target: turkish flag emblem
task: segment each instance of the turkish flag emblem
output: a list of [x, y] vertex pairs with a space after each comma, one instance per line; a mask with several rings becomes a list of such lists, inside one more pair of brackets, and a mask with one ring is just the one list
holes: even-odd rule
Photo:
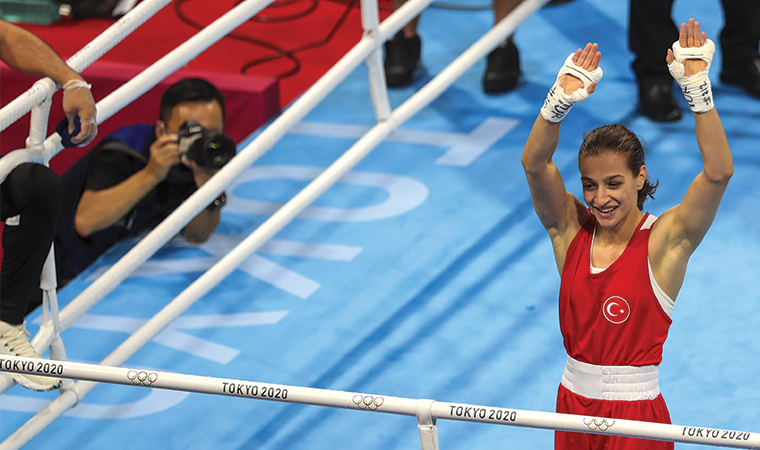
[[627, 301], [621, 297], [617, 296], [613, 296], [606, 300], [603, 306], [603, 312], [606, 319], [613, 324], [619, 324], [625, 322], [630, 316], [630, 307]]

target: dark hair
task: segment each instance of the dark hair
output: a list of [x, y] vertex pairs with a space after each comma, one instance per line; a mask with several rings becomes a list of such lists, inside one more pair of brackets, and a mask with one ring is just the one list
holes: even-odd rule
[[225, 119], [225, 101], [224, 97], [214, 85], [204, 79], [196, 78], [185, 78], [171, 85], [163, 94], [161, 98], [159, 114], [159, 119], [166, 123], [169, 119], [172, 110], [177, 104], [188, 102], [210, 102], [216, 100], [221, 107], [223, 123]]
[[[584, 134], [584, 139], [579, 151], [578, 160], [579, 169], [582, 159], [588, 156], [594, 156], [609, 152], [620, 154], [626, 158], [628, 167], [634, 175], [638, 174], [641, 166], [645, 164], [645, 157], [646, 149], [642, 140], [625, 126], [618, 124], [612, 124], [599, 127]], [[637, 205], [639, 210], [643, 210], [643, 205], [648, 196], [653, 199], [659, 182], [653, 184], [647, 176], [643, 186], [639, 191]]]

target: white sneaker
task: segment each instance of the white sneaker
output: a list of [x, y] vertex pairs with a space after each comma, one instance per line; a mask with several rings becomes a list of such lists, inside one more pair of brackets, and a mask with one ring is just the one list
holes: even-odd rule
[[[32, 346], [29, 338], [29, 334], [25, 328], [25, 322], [16, 326], [0, 321], [0, 354], [33, 358], [41, 358]], [[46, 391], [58, 388], [61, 384], [61, 379], [57, 378], [16, 373], [11, 373], [12, 378], [23, 387], [37, 391]]]

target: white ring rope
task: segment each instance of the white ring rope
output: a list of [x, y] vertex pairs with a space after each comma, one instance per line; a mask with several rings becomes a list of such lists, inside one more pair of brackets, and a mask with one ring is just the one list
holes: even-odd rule
[[441, 402], [380, 395], [284, 385], [242, 380], [207, 377], [151, 370], [105, 366], [64, 361], [41, 361], [37, 359], [1, 355], [0, 360], [0, 370], [16, 373], [35, 375], [51, 375], [61, 378], [85, 380], [130, 386], [138, 386], [188, 392], [338, 408], [370, 411], [419, 417], [419, 407], [422, 402], [429, 406], [429, 414], [434, 424], [436, 419], [452, 420], [554, 430], [559, 430], [649, 439], [735, 448], [760, 448], [760, 433], [596, 417], [504, 408], [499, 407]]

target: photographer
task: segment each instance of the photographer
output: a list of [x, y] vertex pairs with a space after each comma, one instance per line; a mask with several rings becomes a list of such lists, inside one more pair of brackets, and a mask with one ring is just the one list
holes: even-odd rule
[[[203, 79], [192, 78], [182, 80], [169, 87], [162, 97], [158, 121], [153, 124], [137, 124], [120, 129], [106, 138], [62, 175], [64, 190], [63, 208], [56, 233], [56, 262], [59, 286], [63, 286], [93, 262], [104, 252], [118, 241], [135, 236], [156, 226], [211, 177], [235, 152], [234, 143], [223, 134], [225, 113], [224, 98], [213, 85]], [[191, 221], [182, 232], [188, 241], [198, 243], [207, 240], [218, 224], [225, 198], [223, 194]], [[221, 153], [204, 162], [202, 152], [210, 137], [217, 140], [223, 139]], [[220, 147], [217, 142], [210, 145], [215, 149]]]

